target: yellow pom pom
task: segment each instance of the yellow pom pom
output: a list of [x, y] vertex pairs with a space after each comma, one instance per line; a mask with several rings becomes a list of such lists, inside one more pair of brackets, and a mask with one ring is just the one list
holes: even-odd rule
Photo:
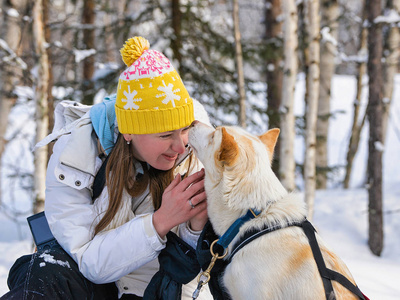
[[141, 37], [135, 37], [131, 38], [126, 41], [124, 46], [120, 51], [122, 58], [125, 64], [129, 67], [142, 55], [144, 51], [149, 49], [150, 48], [150, 44], [149, 43], [145, 38]]

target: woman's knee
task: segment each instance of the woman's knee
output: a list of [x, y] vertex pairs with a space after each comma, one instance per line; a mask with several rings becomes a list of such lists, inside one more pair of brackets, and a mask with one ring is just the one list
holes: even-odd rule
[[34, 254], [30, 254], [32, 255], [26, 255], [21, 257], [17, 259], [11, 268], [8, 276], [7, 283], [10, 290], [11, 290], [24, 283], [27, 275], [30, 263], [33, 258]]
[[49, 251], [48, 250], [41, 253], [37, 253], [28, 272], [27, 277], [30, 282], [26, 285], [33, 286], [37, 286], [38, 288], [42, 288], [46, 291], [50, 290], [55, 292], [60, 291], [65, 291], [71, 288], [82, 291], [86, 289], [87, 285], [87, 279], [79, 272], [79, 268], [75, 262], [64, 250], [56, 248]]
[[19, 299], [14, 297], [22, 293], [30, 299], [118, 299], [118, 291], [115, 284], [96, 285], [85, 278], [79, 270], [78, 266], [72, 258], [61, 248], [52, 248], [52, 249], [19, 258], [10, 271], [8, 282], [11, 291], [5, 299]]
[[55, 248], [19, 258], [12, 267], [9, 272], [8, 283], [10, 290], [19, 290], [23, 289], [24, 294], [33, 294], [44, 297], [55, 296], [61, 293], [65, 295], [74, 292], [71, 288], [77, 290], [82, 293], [87, 289], [87, 285], [83, 276], [79, 271], [78, 267], [71, 257], [62, 249]]

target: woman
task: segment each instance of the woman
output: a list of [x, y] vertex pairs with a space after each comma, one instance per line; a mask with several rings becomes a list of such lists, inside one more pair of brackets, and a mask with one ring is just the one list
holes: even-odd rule
[[[173, 297], [180, 297], [182, 283], [182, 299], [189, 299], [196, 286], [195, 280], [188, 284], [200, 270], [192, 267], [198, 265], [192, 257], [199, 235], [207, 220], [206, 201], [203, 178], [204, 172], [187, 147], [189, 127], [196, 117], [207, 123], [208, 118], [202, 106], [191, 99], [178, 74], [164, 55], [158, 51], [150, 50], [148, 41], [141, 37], [134, 37], [126, 42], [121, 54], [128, 67], [120, 76], [116, 95], [90, 108], [65, 101], [56, 108], [56, 124], [52, 134], [45, 139], [39, 147], [57, 138], [47, 170], [45, 212], [52, 232], [61, 247], [20, 258], [11, 269], [8, 281], [11, 291], [1, 299], [79, 299], [141, 299], [154, 274], [161, 271], [157, 257], [167, 249], [178, 249], [189, 263], [187, 271], [192, 274], [174, 279], [175, 275], [161, 276], [164, 283], [152, 284], [147, 298], [153, 298], [163, 286], [176, 286]], [[177, 274], [185, 274], [185, 266], [177, 264]], [[211, 299], [210, 293], [202, 291], [200, 299]]]

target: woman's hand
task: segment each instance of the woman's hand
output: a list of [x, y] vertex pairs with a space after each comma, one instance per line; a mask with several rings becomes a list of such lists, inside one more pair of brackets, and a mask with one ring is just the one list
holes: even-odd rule
[[[201, 208], [203, 209], [203, 210], [197, 213], [194, 217], [189, 220], [189, 225], [191, 229], [195, 231], [199, 231], [202, 230], [208, 220], [207, 205], [207, 199], [206, 194], [203, 186], [203, 189], [189, 201], [196, 209], [198, 205], [202, 204]], [[204, 187], [204, 178], [202, 181]]]
[[153, 214], [153, 223], [156, 230], [160, 237], [164, 238], [167, 233], [174, 227], [190, 220], [191, 229], [196, 231], [202, 229], [207, 221], [207, 212], [206, 195], [204, 189], [204, 170], [195, 173], [182, 180], [179, 173], [165, 190], [162, 197], [161, 207]]

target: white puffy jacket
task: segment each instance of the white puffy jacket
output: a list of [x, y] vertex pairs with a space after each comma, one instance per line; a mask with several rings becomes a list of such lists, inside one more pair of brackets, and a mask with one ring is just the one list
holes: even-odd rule
[[[94, 177], [102, 163], [99, 154], [96, 137], [94, 133], [89, 114], [90, 107], [81, 105], [71, 101], [63, 101], [55, 109], [55, 127], [52, 133], [35, 147], [40, 147], [57, 138], [47, 169], [45, 211], [52, 233], [61, 245], [77, 263], [82, 274], [90, 280], [96, 283], [116, 282], [120, 297], [124, 292], [142, 296], [147, 285], [154, 274], [158, 271], [159, 267], [157, 256], [165, 246], [166, 240], [161, 240], [153, 226], [152, 217], [154, 211], [151, 198], [146, 191], [143, 195], [133, 198], [124, 192], [121, 208], [112, 222], [105, 230], [93, 237], [94, 228], [101, 218], [108, 205], [108, 195], [106, 187], [93, 205], [91, 196]], [[195, 247], [199, 232], [192, 232], [186, 224], [182, 224], [173, 230], [190, 244]], [[195, 118], [204, 122], [209, 122], [207, 114], [201, 105], [195, 100]], [[196, 287], [196, 279], [184, 286], [182, 299], [191, 299], [191, 295]], [[200, 299], [213, 299], [207, 288], [200, 295]], [[184, 160], [176, 171], [182, 174], [188, 171]], [[189, 173], [193, 173], [201, 168], [199, 161]]]

